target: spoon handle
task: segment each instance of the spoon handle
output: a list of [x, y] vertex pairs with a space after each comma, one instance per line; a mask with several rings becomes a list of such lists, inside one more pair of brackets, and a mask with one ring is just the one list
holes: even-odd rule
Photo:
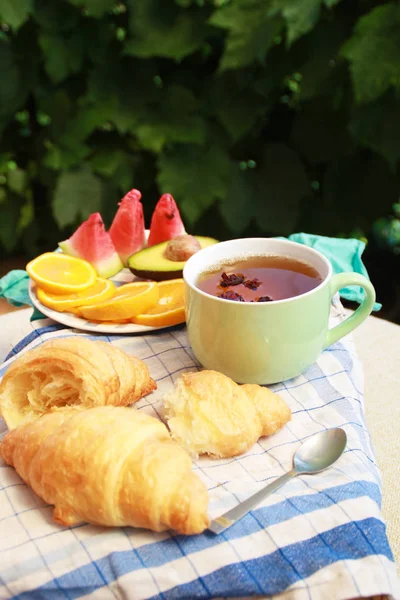
[[292, 470], [283, 475], [242, 502], [219, 517], [212, 521], [208, 529], [214, 533], [218, 534], [225, 530], [239, 520], [259, 504], [259, 503], [286, 483], [297, 474], [293, 468]]

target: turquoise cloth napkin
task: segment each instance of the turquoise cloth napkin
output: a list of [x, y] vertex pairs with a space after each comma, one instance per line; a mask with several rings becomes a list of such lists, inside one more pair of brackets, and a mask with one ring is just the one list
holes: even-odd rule
[[[12, 270], [0, 279], [0, 297], [4, 298], [11, 304], [15, 306], [33, 305], [28, 293], [29, 277], [25, 270]], [[39, 319], [46, 318], [43, 314], [34, 307], [32, 316], [30, 320], [33, 321]]]
[[[315, 249], [320, 252], [331, 262], [334, 273], [347, 272], [358, 272], [368, 278], [368, 274], [361, 257], [365, 247], [365, 243], [356, 239], [349, 239], [333, 238], [304, 233], [297, 233], [289, 236], [289, 240], [304, 244]], [[32, 305], [28, 292], [29, 278], [25, 270], [12, 270], [0, 280], [0, 295], [13, 305], [18, 306], [26, 304]], [[340, 291], [341, 297], [361, 304], [364, 296], [364, 290], [356, 285], [350, 288], [345, 288]], [[31, 320], [45, 318], [35, 307]], [[374, 311], [380, 310], [381, 304], [375, 302]]]
[[[297, 233], [289, 236], [289, 240], [303, 244], [313, 248], [321, 253], [331, 262], [334, 273], [349, 272], [355, 272], [365, 276], [369, 280], [369, 276], [361, 257], [366, 245], [365, 243], [357, 239], [349, 238], [351, 239], [334, 238], [304, 233]], [[340, 290], [340, 296], [350, 301], [361, 303], [364, 297], [364, 291], [361, 287], [353, 286]], [[373, 311], [381, 310], [382, 304], [375, 302]]]
[[0, 296], [8, 300], [8, 302], [15, 306], [21, 306], [27, 304], [32, 304], [31, 299], [30, 301], [28, 290], [29, 276], [25, 270], [12, 270], [0, 279]]

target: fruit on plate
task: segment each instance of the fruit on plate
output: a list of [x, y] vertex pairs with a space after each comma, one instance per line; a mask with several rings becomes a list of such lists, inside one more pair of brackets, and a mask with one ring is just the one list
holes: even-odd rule
[[140, 190], [133, 189], [122, 198], [109, 230], [110, 237], [118, 254], [122, 262], [126, 267], [129, 256], [142, 249], [146, 243], [144, 218], [143, 207], [140, 201], [141, 197]]
[[98, 212], [90, 215], [88, 219], [79, 226], [69, 239], [59, 243], [59, 246], [64, 253], [72, 256], [81, 258], [91, 263], [100, 277], [107, 278], [111, 277], [117, 273], [124, 267], [113, 243], [109, 232], [106, 232], [104, 224], [101, 216]]
[[95, 269], [90, 263], [85, 260], [71, 256], [67, 254], [51, 252], [47, 252], [35, 258], [26, 265], [26, 270], [31, 279], [42, 289], [47, 292], [59, 294], [74, 293], [79, 293], [93, 285], [98, 277]]
[[[128, 261], [128, 266], [132, 273], [139, 277], [150, 279], [157, 281], [180, 278], [185, 264], [187, 260], [171, 260], [164, 255], [168, 252], [167, 247], [173, 241], [164, 241], [164, 242], [145, 248], [131, 256]], [[219, 241], [210, 237], [198, 236], [194, 236], [198, 242], [201, 249], [217, 243]]]
[[116, 287], [111, 280], [102, 278], [97, 278], [91, 286], [80, 292], [60, 294], [56, 294], [48, 292], [41, 288], [37, 288], [37, 296], [42, 305], [59, 312], [66, 312], [64, 311], [74, 312], [74, 308], [88, 304], [96, 304], [104, 301], [112, 297], [116, 291]]
[[185, 322], [184, 289], [184, 283], [182, 278], [173, 280], [158, 282], [157, 284], [159, 291], [159, 298], [156, 304], [143, 313], [136, 315], [132, 320], [133, 323], [154, 327], [161, 327], [177, 325]]
[[151, 219], [149, 235], [147, 244], [149, 247], [171, 239], [178, 236], [186, 233], [184, 225], [181, 218], [179, 210], [174, 199], [171, 194], [163, 194], [160, 198], [155, 207]]
[[99, 321], [115, 321], [125, 319], [130, 319], [138, 314], [144, 312], [149, 308], [157, 303], [159, 296], [158, 285], [154, 282], [135, 282], [121, 285], [112, 297], [104, 302], [92, 305], [83, 306], [76, 309], [79, 316], [83, 316], [85, 319]]

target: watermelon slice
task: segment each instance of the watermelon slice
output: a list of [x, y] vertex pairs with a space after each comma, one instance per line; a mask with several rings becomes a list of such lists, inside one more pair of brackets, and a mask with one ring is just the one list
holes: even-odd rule
[[169, 194], [163, 194], [159, 200], [153, 212], [151, 220], [148, 244], [150, 246], [169, 240], [186, 233], [184, 225], [181, 218], [179, 210], [173, 197]]
[[70, 238], [59, 243], [61, 250], [69, 255], [85, 259], [93, 265], [100, 277], [109, 278], [119, 272], [124, 267], [112, 241], [109, 233], [105, 231], [105, 227], [100, 213], [92, 213], [76, 230]]
[[144, 247], [146, 242], [143, 208], [140, 201], [141, 197], [140, 190], [133, 189], [125, 195], [119, 204], [119, 206], [109, 230], [111, 238], [123, 264], [126, 265], [130, 256]]

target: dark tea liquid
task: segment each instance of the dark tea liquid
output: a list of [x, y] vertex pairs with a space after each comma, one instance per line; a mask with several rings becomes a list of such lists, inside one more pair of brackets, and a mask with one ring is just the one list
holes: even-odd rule
[[287, 256], [271, 255], [264, 256], [253, 256], [242, 259], [233, 260], [228, 263], [221, 263], [214, 268], [200, 275], [196, 284], [199, 289], [211, 295], [241, 302], [265, 302], [291, 298], [305, 293], [315, 288], [321, 283], [322, 279], [317, 270], [307, 263]]

